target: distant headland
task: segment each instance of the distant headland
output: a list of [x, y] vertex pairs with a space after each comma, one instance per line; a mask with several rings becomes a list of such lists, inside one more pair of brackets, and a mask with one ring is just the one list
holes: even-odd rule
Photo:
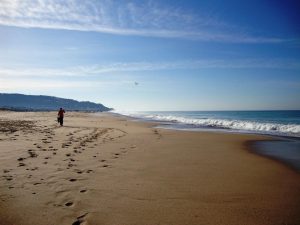
[[10, 110], [17, 111], [51, 111], [56, 110], [61, 107], [69, 111], [95, 111], [100, 112], [113, 110], [103, 105], [103, 104], [86, 101], [79, 101], [71, 99], [68, 99], [50, 96], [40, 95], [32, 95], [16, 94], [12, 94], [0, 93], [0, 109]]

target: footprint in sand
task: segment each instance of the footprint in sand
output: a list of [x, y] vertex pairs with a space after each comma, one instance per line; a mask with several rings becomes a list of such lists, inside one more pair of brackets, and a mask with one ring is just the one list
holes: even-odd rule
[[82, 215], [76, 218], [78, 219], [76, 221], [71, 224], [73, 225], [79, 225], [83, 223], [84, 221], [85, 216], [89, 213], [86, 213]]
[[35, 167], [30, 170], [32, 171], [38, 170], [38, 167]]
[[34, 150], [30, 149], [27, 151], [30, 157], [32, 158], [36, 158], [38, 156]]
[[78, 180], [73, 178], [68, 180], [71, 182], [74, 182]]
[[68, 164], [68, 168], [67, 169], [71, 168], [72, 167], [77, 165], [70, 163], [68, 163]]
[[84, 193], [88, 191], [84, 189], [79, 191], [81, 192], [79, 193]]
[[11, 176], [2, 176], [8, 181], [14, 180], [13, 179], [13, 177]]
[[69, 207], [73, 205], [73, 202], [68, 202], [64, 204], [66, 205], [65, 206]]

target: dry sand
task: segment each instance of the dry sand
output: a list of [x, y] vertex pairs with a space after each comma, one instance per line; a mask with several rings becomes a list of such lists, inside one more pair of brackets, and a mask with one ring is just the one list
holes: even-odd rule
[[251, 153], [244, 144], [252, 140], [261, 140], [267, 138], [251, 135], [173, 131], [154, 128], [153, 124], [129, 121], [125, 118], [108, 114], [66, 113], [65, 126], [61, 127], [56, 123], [56, 112], [25, 113], [0, 111], [0, 225], [148, 225], [219, 225], [282, 225], [286, 224], [293, 225], [300, 224], [300, 175], [277, 162]]

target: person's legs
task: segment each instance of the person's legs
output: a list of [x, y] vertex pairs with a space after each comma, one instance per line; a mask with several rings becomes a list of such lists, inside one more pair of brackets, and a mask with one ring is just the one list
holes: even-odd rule
[[60, 125], [63, 126], [63, 117], [60, 117]]

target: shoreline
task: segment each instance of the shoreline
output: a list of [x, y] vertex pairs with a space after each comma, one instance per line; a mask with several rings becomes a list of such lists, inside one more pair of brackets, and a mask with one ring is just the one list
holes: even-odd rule
[[[286, 140], [278, 139], [274, 138], [276, 139], [270, 140], [255, 141], [251, 141], [247, 144], [248, 143], [245, 144], [249, 146], [250, 151], [254, 152], [253, 153], [263, 157], [268, 158], [277, 162], [298, 173], [300, 173], [300, 144], [299, 140], [293, 141], [295, 140], [290, 139]], [[290, 152], [295, 148], [290, 146], [294, 144], [294, 145], [297, 145], [298, 149], [296, 152], [295, 150], [291, 153], [286, 153], [286, 151]], [[284, 147], [282, 148], [279, 147]]]
[[1, 127], [13, 126], [16, 131], [0, 133], [0, 170], [2, 174], [0, 181], [0, 225], [56, 224], [67, 225], [75, 224], [132, 225], [166, 224], [181, 225], [234, 224], [257, 225], [296, 224], [300, 223], [299, 213], [300, 175], [283, 165], [252, 152], [245, 144], [252, 140], [268, 140], [272, 138], [254, 135], [202, 132], [177, 131], [155, 128], [152, 123], [132, 121], [122, 116], [113, 116], [109, 113], [95, 114], [70, 112], [66, 114], [65, 126], [59, 127], [55, 121], [55, 112], [21, 113], [6, 112], [0, 116]]
[[[121, 115], [140, 121], [146, 121], [150, 122], [154, 121], [163, 124], [162, 128], [178, 130], [203, 131], [214, 131], [218, 132], [220, 131], [232, 133], [267, 135], [278, 137], [283, 137], [300, 140], [300, 128], [299, 121], [297, 115], [289, 115], [290, 112], [300, 113], [298, 110], [282, 111], [275, 110], [275, 111], [183, 111], [175, 111], [165, 112], [161, 111], [135, 112], [110, 112], [112, 113]], [[284, 115], [279, 116], [278, 112], [286, 114], [284, 118], [280, 118]], [[266, 113], [273, 112], [272, 116]]]
[[[105, 113], [115, 116], [123, 117], [127, 119], [132, 121], [143, 122], [152, 124], [155, 123], [154, 128], [160, 129], [164, 129], [176, 131], [199, 132], [206, 132], [230, 134], [243, 135], [249, 135], [265, 137], [267, 139], [258, 141], [254, 140], [248, 142], [250, 143], [245, 143], [250, 152], [259, 156], [265, 157], [275, 161], [286, 166], [290, 169], [300, 174], [300, 151], [294, 152], [294, 156], [299, 160], [291, 162], [283, 152], [280, 156], [273, 151], [274, 145], [268, 145], [268, 143], [279, 143], [279, 144], [283, 143], [288, 142], [284, 147], [289, 150], [289, 142], [296, 142], [300, 150], [300, 137], [265, 134], [257, 133], [249, 131], [227, 130], [228, 129], [214, 128], [210, 129], [206, 128], [200, 129], [193, 129], [189, 128], [185, 129], [181, 128], [176, 128], [176, 126], [170, 126], [166, 121], [162, 121], [148, 120], [140, 118], [136, 118], [132, 116], [123, 115], [118, 113], [110, 112]], [[265, 147], [260, 146], [261, 143], [266, 143]]]

